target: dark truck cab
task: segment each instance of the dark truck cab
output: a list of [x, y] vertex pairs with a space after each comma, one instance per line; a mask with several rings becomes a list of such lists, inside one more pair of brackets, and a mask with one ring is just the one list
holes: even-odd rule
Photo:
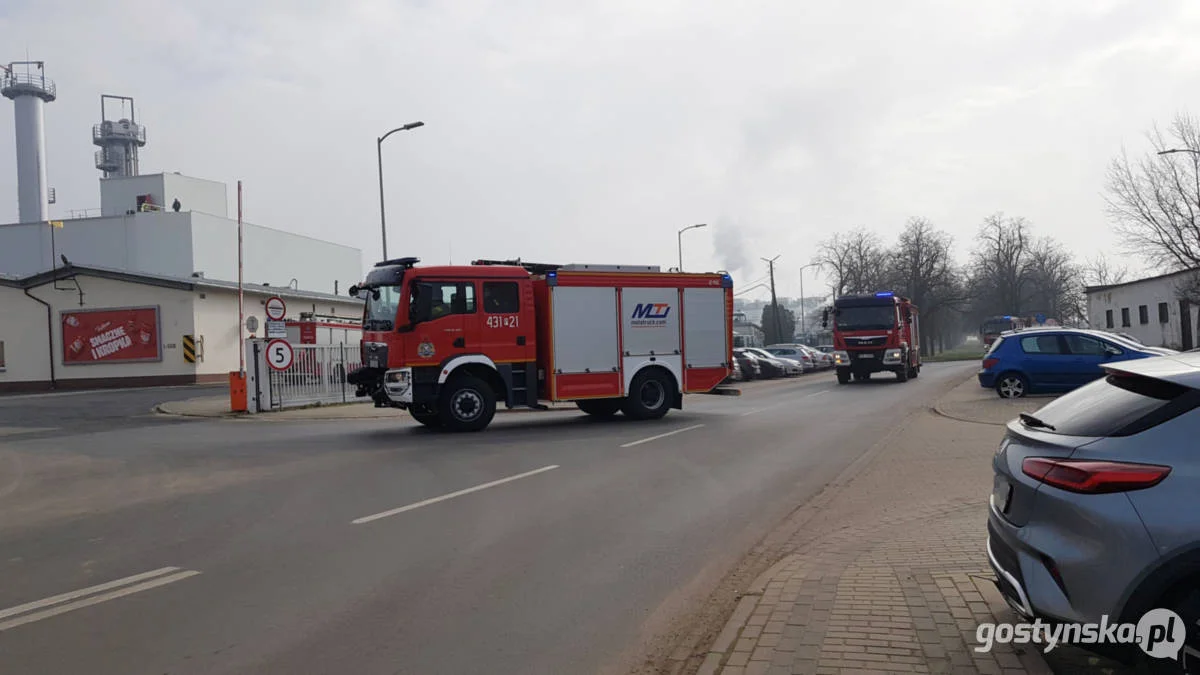
[[873, 294], [843, 296], [835, 299], [832, 309], [825, 312], [822, 325], [827, 328], [831, 319], [833, 323], [834, 356], [838, 382], [843, 385], [853, 380], [868, 380], [874, 372], [893, 372], [901, 382], [919, 375], [920, 365], [919, 323], [917, 307], [908, 299], [891, 292], [879, 292]]

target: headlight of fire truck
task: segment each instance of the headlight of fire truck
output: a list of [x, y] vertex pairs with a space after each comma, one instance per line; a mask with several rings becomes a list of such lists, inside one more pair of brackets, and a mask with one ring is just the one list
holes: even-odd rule
[[848, 352], [844, 351], [834, 351], [833, 355], [836, 366], [849, 366], [851, 362]]
[[902, 350], [897, 348], [888, 349], [884, 352], [883, 363], [888, 364], [895, 364], [901, 361]]
[[387, 371], [384, 375], [384, 389], [389, 399], [395, 402], [412, 403], [412, 372], [411, 368], [402, 368]]

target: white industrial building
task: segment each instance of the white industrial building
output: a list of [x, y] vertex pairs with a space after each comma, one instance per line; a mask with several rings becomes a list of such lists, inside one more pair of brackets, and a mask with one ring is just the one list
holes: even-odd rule
[[[239, 328], [237, 285], [239, 266], [239, 223], [230, 217], [227, 185], [172, 173], [138, 174], [138, 150], [145, 145], [145, 129], [133, 117], [132, 98], [102, 96], [102, 121], [92, 129], [100, 178], [100, 207], [71, 218], [49, 221], [48, 207], [53, 191], [47, 188], [42, 116], [44, 104], [56, 100], [55, 84], [45, 77], [40, 61], [0, 66], [0, 94], [14, 101], [17, 142], [18, 221], [0, 225], [0, 367], [0, 391], [63, 387], [170, 384], [227, 380], [229, 372], [238, 370], [241, 340], [251, 332]], [[265, 321], [262, 303], [273, 294], [287, 301], [288, 340], [316, 344], [352, 343], [357, 346], [363, 304], [345, 291], [363, 277], [360, 249], [242, 222], [242, 254], [246, 315]], [[95, 327], [94, 345], [81, 347], [74, 331]], [[108, 119], [106, 104], [115, 100], [128, 107], [120, 119]]]
[[1200, 270], [1186, 270], [1128, 282], [1086, 288], [1088, 320], [1091, 327], [1130, 334], [1147, 345], [1186, 350], [1196, 347], [1200, 332], [1200, 308], [1184, 297], [1183, 290], [1190, 287]]

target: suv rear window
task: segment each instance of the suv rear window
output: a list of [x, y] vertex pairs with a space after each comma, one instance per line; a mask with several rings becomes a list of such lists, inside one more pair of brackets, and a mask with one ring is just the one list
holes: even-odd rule
[[1161, 380], [1139, 376], [1110, 374], [1059, 398], [1034, 413], [1037, 418], [1055, 428], [1051, 433], [1086, 437], [1126, 436], [1138, 433], [1188, 411], [1200, 405], [1200, 391]]

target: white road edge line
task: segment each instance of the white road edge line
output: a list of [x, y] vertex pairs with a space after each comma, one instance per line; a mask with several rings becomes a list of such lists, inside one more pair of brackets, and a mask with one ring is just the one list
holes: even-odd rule
[[475, 486], [386, 511], [352, 520], [352, 524], [362, 524], [420, 508], [451, 499], [539, 474], [560, 468], [559, 465], [550, 465], [538, 469], [504, 478]]
[[168, 576], [155, 578], [145, 582], [99, 595], [95, 595], [87, 598], [41, 611], [29, 614], [4, 622], [0, 623], [0, 632], [23, 625], [126, 596], [182, 580], [201, 573], [193, 570], [185, 570]]
[[646, 438], [621, 445], [620, 448], [626, 448], [631, 447], [681, 433], [706, 426], [703, 423], [694, 425], [678, 429]]
[[123, 586], [133, 584], [151, 578], [177, 571], [181, 568], [173, 567], [162, 568], [119, 579], [94, 586], [69, 592], [24, 604], [0, 611], [0, 619], [6, 618], [33, 610], [68, 601]]
[[802, 398], [809, 398], [829, 393], [830, 390], [823, 390], [810, 394], [809, 394]]

